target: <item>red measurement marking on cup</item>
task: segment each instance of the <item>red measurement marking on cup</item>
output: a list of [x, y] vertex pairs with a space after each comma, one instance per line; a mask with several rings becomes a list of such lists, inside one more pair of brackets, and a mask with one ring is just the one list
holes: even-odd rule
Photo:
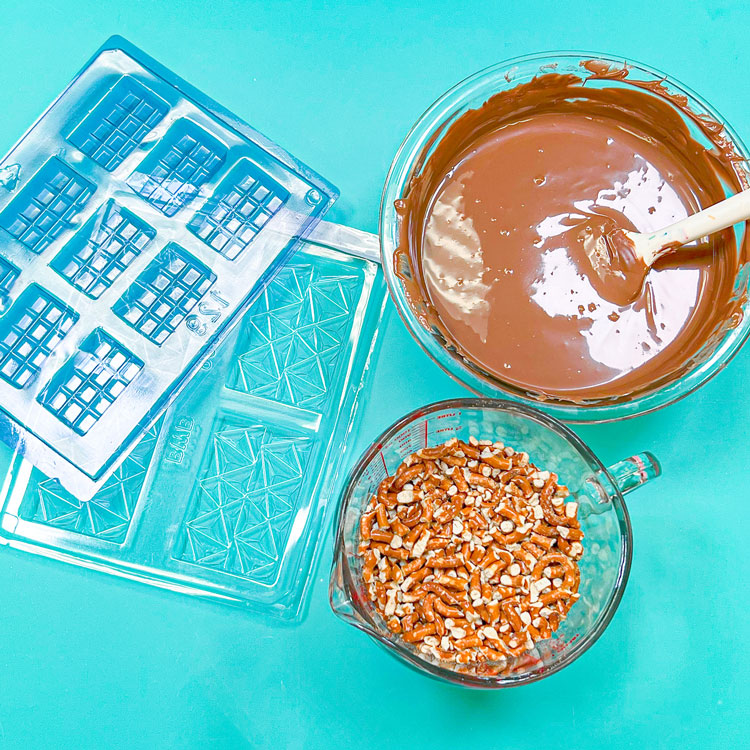
[[449, 418], [453, 418], [457, 416], [456, 412], [449, 412], [436, 416], [437, 420], [447, 419]]
[[403, 460], [409, 454], [422, 447], [421, 443], [422, 437], [422, 429], [420, 423], [413, 423], [406, 428], [396, 436], [395, 441], [399, 455]]
[[426, 419], [424, 422], [424, 447], [427, 448], [428, 446], [428, 422]]

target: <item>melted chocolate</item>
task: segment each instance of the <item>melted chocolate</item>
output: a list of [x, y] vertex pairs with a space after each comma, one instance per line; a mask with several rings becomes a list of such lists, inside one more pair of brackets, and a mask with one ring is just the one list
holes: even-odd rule
[[[733, 319], [740, 303], [733, 295], [733, 283], [748, 248], [738, 248], [732, 229], [715, 235], [679, 266], [659, 262], [635, 288], [630, 278], [623, 297], [622, 279], [597, 277], [586, 254], [586, 242], [617, 227], [644, 232], [659, 229], [746, 187], [743, 173], [735, 169], [736, 156], [717, 124], [692, 115], [680, 98], [668, 95], [659, 82], [608, 83], [569, 75], [547, 74], [492, 97], [481, 108], [464, 113], [433, 143], [399, 204], [401, 240], [396, 262], [413, 307], [423, 324], [438, 331], [466, 361], [521, 392], [573, 402], [624, 398], [679, 377], [706, 343], [712, 344]], [[696, 140], [685, 122], [684, 115], [714, 144], [710, 150]], [[621, 71], [590, 68], [595, 78], [625, 78]]]

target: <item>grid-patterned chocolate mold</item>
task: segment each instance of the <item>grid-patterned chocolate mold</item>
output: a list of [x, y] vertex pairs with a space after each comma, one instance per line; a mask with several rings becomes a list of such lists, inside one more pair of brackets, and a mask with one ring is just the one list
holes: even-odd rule
[[114, 283], [120, 275], [156, 236], [156, 231], [130, 211], [123, 208], [113, 200], [109, 200], [91, 217], [82, 230], [76, 233], [57, 256], [51, 261], [50, 266], [73, 285], [90, 297], [96, 299]]
[[126, 44], [121, 41], [97, 55], [0, 164], [0, 283], [0, 413], [9, 426], [0, 425], [0, 433], [38, 467], [79, 498], [89, 499], [207, 358], [310, 227], [333, 201], [333, 188], [293, 158]]
[[113, 308], [114, 312], [140, 333], [158, 345], [162, 344], [175, 330], [215, 281], [217, 277], [206, 266], [193, 258], [183, 249], [173, 243], [164, 249], [116, 304]]
[[113, 171], [136, 149], [148, 134], [165, 116], [169, 109], [169, 105], [133, 78], [124, 77], [113, 87], [96, 107], [69, 136], [70, 142], [107, 171]]
[[16, 388], [25, 388], [40, 369], [79, 317], [76, 313], [38, 285], [28, 286], [0, 322], [2, 333], [0, 339], [0, 377]]
[[77, 433], [83, 435], [93, 426], [142, 369], [144, 363], [101, 329], [97, 329], [82, 344], [79, 350], [55, 375], [39, 398], [46, 408]]
[[214, 194], [195, 215], [187, 227], [217, 252], [230, 259], [236, 258], [251, 242], [272, 217], [278, 212], [289, 197], [289, 193], [248, 161], [237, 166], [222, 183]]
[[181, 120], [175, 124], [128, 180], [128, 184], [142, 197], [169, 217], [173, 216], [199, 193], [200, 188], [216, 174], [226, 158], [226, 148], [218, 140], [189, 120]]
[[21, 243], [34, 253], [40, 254], [59, 236], [73, 226], [73, 222], [95, 191], [95, 185], [58, 158], [52, 158], [42, 167], [10, 205], [0, 215], [0, 226]]

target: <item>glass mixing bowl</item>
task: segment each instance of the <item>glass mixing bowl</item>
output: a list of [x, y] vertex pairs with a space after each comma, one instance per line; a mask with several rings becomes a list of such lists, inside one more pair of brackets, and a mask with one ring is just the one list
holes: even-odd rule
[[[623, 495], [660, 474], [659, 464], [652, 455], [644, 452], [606, 468], [577, 436], [563, 424], [537, 410], [509, 401], [483, 399], [456, 399], [420, 408], [400, 420], [374, 441], [351, 472], [338, 511], [334, 558], [329, 591], [332, 609], [341, 618], [365, 632], [395, 655], [423, 673], [460, 685], [490, 688], [513, 686], [538, 680], [570, 664], [596, 641], [611, 620], [622, 597], [630, 569], [632, 553], [631, 527]], [[362, 574], [362, 558], [358, 556], [359, 519], [381, 480], [392, 473], [407, 456], [423, 447], [437, 445], [455, 436], [465, 441], [472, 435], [480, 439], [500, 440], [513, 447], [527, 452], [538, 467], [556, 472], [579, 505], [579, 518], [584, 535], [584, 554], [579, 563], [581, 575], [580, 597], [552, 638], [537, 643], [534, 650], [499, 667], [497, 674], [479, 674], [430, 659], [391, 633], [368, 597]]]
[[[399, 220], [394, 203], [403, 196], [412, 177], [419, 174], [425, 161], [449, 126], [466, 111], [476, 108], [497, 92], [511, 88], [544, 73], [572, 73], [586, 80], [592, 74], [581, 64], [594, 59], [614, 69], [628, 68], [632, 79], [663, 81], [664, 91], [684, 98], [692, 112], [724, 125], [724, 134], [745, 161], [736, 163], [736, 170], [750, 180], [747, 149], [731, 127], [711, 106], [688, 88], [662, 73], [643, 65], [596, 53], [556, 52], [511, 59], [471, 76], [446, 93], [423, 114], [409, 133], [397, 153], [389, 172], [383, 192], [380, 215], [380, 238], [383, 267], [391, 295], [408, 329], [430, 357], [449, 374], [477, 394], [496, 397], [509, 397], [536, 406], [567, 422], [602, 422], [643, 414], [678, 400], [702, 385], [726, 365], [750, 334], [747, 296], [750, 277], [750, 269], [744, 267], [737, 278], [734, 290], [735, 297], [743, 302], [740, 313], [704, 345], [688, 364], [681, 377], [653, 384], [650, 389], [617, 401], [591, 401], [584, 404], [540, 398], [498, 378], [457, 353], [438, 331], [429, 329], [420, 322], [406, 297], [402, 283], [394, 269], [394, 256], [399, 240]], [[690, 119], [683, 116], [696, 140], [710, 147], [710, 142]], [[735, 229], [739, 247], [747, 227], [743, 226]], [[612, 77], [605, 82], [607, 86], [628, 86]]]

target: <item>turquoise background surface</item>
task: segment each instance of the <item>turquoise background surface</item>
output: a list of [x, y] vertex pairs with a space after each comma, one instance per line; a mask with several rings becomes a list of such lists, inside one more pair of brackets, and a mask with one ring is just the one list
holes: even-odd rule
[[[629, 422], [577, 429], [606, 463], [647, 448], [660, 456], [665, 476], [630, 497], [635, 546], [631, 580], [613, 623], [594, 647], [565, 671], [531, 686], [491, 694], [440, 685], [408, 670], [330, 612], [327, 600], [330, 530], [303, 624], [282, 628], [243, 613], [0, 549], [0, 749], [239, 748], [524, 748], [724, 748], [750, 745], [747, 568], [750, 437], [750, 351], [748, 347], [712, 382], [680, 404]], [[4, 2], [0, 11], [0, 150], [7, 150], [107, 36], [119, 32], [329, 178], [343, 193], [330, 218], [374, 232], [381, 189], [391, 158], [410, 125], [436, 97], [467, 74], [510, 56], [557, 48], [596, 49], [634, 58], [667, 71], [705, 96], [750, 141], [749, 4], [681, 1], [609, 3], [333, 3], [176, 0], [157, 4], [130, 0]], [[393, 313], [356, 440], [361, 450], [386, 426], [416, 405], [464, 393], [422, 353]]]

